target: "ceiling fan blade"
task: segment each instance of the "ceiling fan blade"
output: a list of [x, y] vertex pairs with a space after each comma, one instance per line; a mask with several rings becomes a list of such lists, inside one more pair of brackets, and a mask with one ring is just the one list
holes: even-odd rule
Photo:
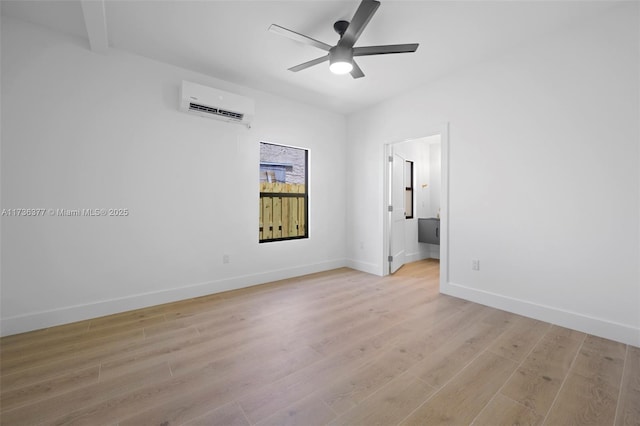
[[352, 61], [353, 68], [351, 72], [350, 71], [351, 76], [355, 79], [359, 78], [364, 77], [364, 74], [360, 67], [359, 67], [355, 61]]
[[298, 42], [316, 47], [323, 50], [328, 51], [332, 48], [332, 46], [312, 38], [304, 35], [285, 28], [275, 24], [273, 24], [269, 27], [269, 31], [291, 39]]
[[329, 55], [325, 55], [325, 56], [303, 63], [293, 67], [289, 68], [290, 71], [297, 72], [329, 60]]
[[416, 51], [419, 45], [417, 42], [413, 44], [383, 45], [377, 46], [354, 47], [353, 51], [353, 55], [358, 56], [377, 55], [384, 54], [407, 53], [411, 53]]
[[362, 32], [369, 22], [380, 5], [380, 2], [376, 0], [363, 0], [357, 10], [344, 34], [337, 45], [351, 48], [359, 38]]

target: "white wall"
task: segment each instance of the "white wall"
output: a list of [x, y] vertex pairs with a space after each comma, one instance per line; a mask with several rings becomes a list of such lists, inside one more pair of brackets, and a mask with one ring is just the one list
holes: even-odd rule
[[[2, 217], [2, 334], [7, 334], [215, 292], [345, 265], [346, 206], [345, 117], [137, 56], [113, 50], [103, 56], [89, 51], [87, 41], [72, 38], [17, 20], [2, 18], [2, 208], [129, 208], [129, 217]], [[258, 176], [260, 140], [310, 148], [310, 239], [258, 245]], [[251, 129], [190, 115], [177, 111], [179, 84], [184, 79], [249, 96], [256, 100], [256, 117]], [[230, 254], [230, 264], [222, 264], [222, 254]]]
[[[622, 4], [596, 20], [527, 45], [367, 110], [348, 117], [348, 176], [349, 254], [351, 266], [382, 274], [383, 232], [383, 144], [421, 136], [427, 127], [449, 122], [450, 151], [449, 176], [449, 282], [442, 285], [443, 292], [640, 346], [639, 207], [639, 77], [638, 2]], [[481, 271], [471, 271], [471, 258], [481, 259]]]

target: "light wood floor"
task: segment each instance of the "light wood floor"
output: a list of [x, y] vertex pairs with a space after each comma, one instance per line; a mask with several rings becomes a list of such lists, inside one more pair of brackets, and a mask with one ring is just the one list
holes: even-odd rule
[[640, 425], [640, 349], [438, 294], [438, 261], [424, 261], [404, 266], [395, 276], [381, 278], [345, 268], [265, 285], [7, 337], [0, 340], [1, 424], [6, 425], [62, 424], [111, 425], [384, 425], [469, 425], [534, 424], [563, 425]]

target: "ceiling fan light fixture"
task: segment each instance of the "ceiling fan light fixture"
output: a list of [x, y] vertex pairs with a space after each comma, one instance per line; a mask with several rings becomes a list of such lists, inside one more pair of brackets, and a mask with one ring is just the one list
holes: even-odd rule
[[335, 62], [331, 63], [329, 68], [332, 73], [340, 75], [341, 74], [346, 74], [352, 71], [353, 69], [353, 65], [351, 62], [341, 61], [339, 62]]
[[336, 46], [329, 51], [330, 71], [335, 74], [347, 74], [353, 70], [353, 52], [351, 48], [340, 48]]

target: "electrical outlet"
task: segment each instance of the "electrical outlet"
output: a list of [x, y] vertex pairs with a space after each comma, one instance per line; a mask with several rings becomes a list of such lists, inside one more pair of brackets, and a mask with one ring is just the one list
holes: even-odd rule
[[472, 259], [472, 264], [471, 266], [472, 270], [479, 271], [480, 269], [480, 263], [479, 259]]
[[223, 257], [222, 262], [223, 260], [223, 264], [227, 264], [230, 263], [230, 258], [229, 254], [224, 254]]

